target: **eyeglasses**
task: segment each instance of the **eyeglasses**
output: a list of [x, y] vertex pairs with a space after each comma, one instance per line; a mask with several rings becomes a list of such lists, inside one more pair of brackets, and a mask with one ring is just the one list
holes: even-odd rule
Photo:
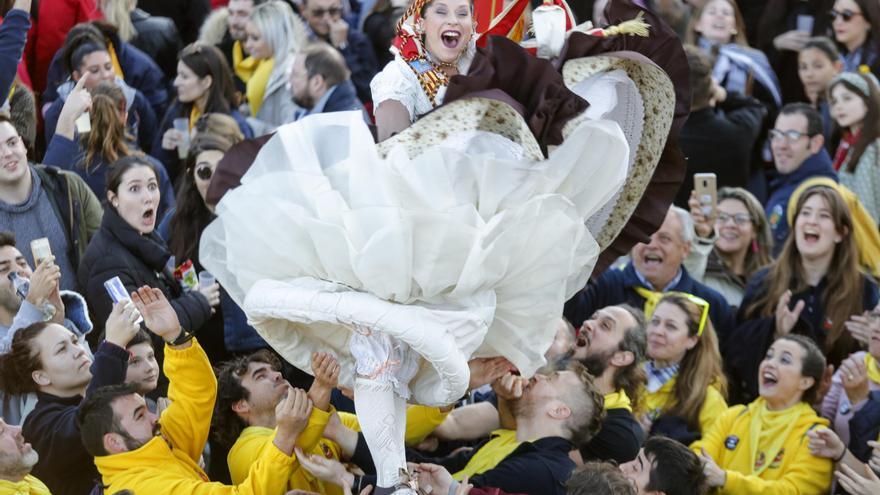
[[200, 180], [207, 181], [211, 179], [213, 174], [213, 169], [208, 165], [200, 165], [195, 167], [195, 174]]
[[842, 11], [832, 10], [828, 13], [832, 21], [838, 19], [836, 18], [841, 17], [844, 22], [848, 22], [854, 18], [858, 16], [862, 16], [863, 14], [859, 12], [854, 12], [850, 9], [846, 9]]
[[784, 131], [777, 129], [771, 129], [769, 132], [769, 136], [772, 141], [777, 141], [784, 140], [789, 143], [793, 143], [799, 140], [803, 137], [810, 137], [809, 133], [805, 133], [793, 130]]
[[332, 7], [326, 9], [318, 8], [310, 10], [312, 16], [320, 18], [327, 14], [334, 18], [342, 14], [342, 9], [338, 7]]
[[733, 220], [734, 224], [741, 227], [751, 222], [751, 217], [745, 213], [741, 213], [733, 215], [728, 214], [719, 212], [716, 219], [716, 222], [722, 225], [726, 224], [728, 221]]

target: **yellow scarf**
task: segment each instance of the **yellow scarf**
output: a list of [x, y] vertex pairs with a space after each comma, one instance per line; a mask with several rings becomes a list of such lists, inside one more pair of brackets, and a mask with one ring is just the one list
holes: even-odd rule
[[493, 438], [481, 447], [462, 470], [452, 475], [455, 480], [461, 480], [466, 475], [470, 477], [494, 468], [517, 448], [522, 442], [517, 440], [515, 430], [500, 429], [494, 431], [489, 435]]
[[201, 115], [201, 112], [194, 103], [192, 107], [189, 118], [189, 130], [191, 131], [195, 126], [196, 122]]
[[627, 395], [625, 391], [622, 389], [604, 396], [604, 407], [606, 411], [612, 409], [625, 409], [630, 412], [632, 412], [631, 400]]
[[0, 480], [0, 494], [5, 495], [51, 495], [49, 488], [38, 479], [31, 475], [27, 475], [22, 481], [16, 483], [6, 480]]
[[108, 50], [114, 70], [118, 77], [124, 79], [124, 73], [119, 62], [115, 49], [112, 43], [108, 41], [107, 47], [108, 45]]
[[777, 459], [791, 432], [798, 422], [797, 419], [804, 414], [815, 414], [808, 404], [801, 402], [794, 406], [781, 411], [769, 411], [763, 398], [759, 398], [748, 406], [751, 412], [750, 429], [750, 438], [752, 475], [758, 476]]
[[274, 67], [274, 58], [259, 60], [250, 57], [245, 58], [240, 42], [236, 42], [233, 47], [233, 65], [235, 74], [246, 84], [246, 97], [251, 111], [251, 115], [254, 116], [258, 113], [262, 105], [266, 88]]
[[866, 353], [864, 359], [869, 379], [874, 382], [880, 384], [880, 366], [877, 361], [870, 353]]

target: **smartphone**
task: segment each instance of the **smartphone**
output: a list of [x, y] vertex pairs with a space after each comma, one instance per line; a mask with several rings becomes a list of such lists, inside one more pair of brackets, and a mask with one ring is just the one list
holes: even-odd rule
[[[130, 297], [118, 276], [108, 279], [104, 284], [105, 288], [114, 304], [120, 303], [133, 304]], [[143, 319], [138, 310], [136, 308], [135, 311], [138, 315], [137, 324], [143, 323]]]
[[717, 181], [716, 174], [712, 173], [696, 173], [694, 176], [694, 188], [696, 192], [697, 198], [700, 204], [702, 213], [709, 218], [714, 218], [716, 213], [717, 201]]
[[51, 249], [48, 238], [43, 238], [33, 239], [30, 244], [31, 249], [35, 265], [35, 269], [40, 264], [42, 260], [52, 255]]

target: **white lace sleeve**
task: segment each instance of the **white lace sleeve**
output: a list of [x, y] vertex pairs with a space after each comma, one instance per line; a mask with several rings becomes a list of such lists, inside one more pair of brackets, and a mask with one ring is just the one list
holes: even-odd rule
[[403, 60], [396, 58], [386, 65], [384, 69], [373, 78], [370, 84], [374, 108], [377, 108], [384, 100], [394, 100], [399, 102], [408, 110], [411, 121], [415, 121], [417, 117], [433, 109], [423, 92], [416, 76]]

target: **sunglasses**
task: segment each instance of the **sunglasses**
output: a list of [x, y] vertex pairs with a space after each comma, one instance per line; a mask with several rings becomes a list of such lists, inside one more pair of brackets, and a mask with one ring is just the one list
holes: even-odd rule
[[832, 10], [828, 13], [832, 21], [838, 19], [836, 18], [841, 17], [844, 22], [848, 22], [854, 18], [858, 16], [862, 16], [862, 13], [858, 12], [854, 12], [850, 9], [846, 9], [842, 11]]
[[325, 9], [319, 8], [313, 9], [310, 11], [313, 16], [320, 18], [327, 14], [328, 14], [332, 17], [337, 17], [342, 13], [342, 9], [337, 7], [332, 7]]
[[211, 179], [213, 174], [213, 169], [208, 165], [203, 164], [201, 165], [197, 165], [195, 169], [195, 174], [200, 180], [207, 181]]

